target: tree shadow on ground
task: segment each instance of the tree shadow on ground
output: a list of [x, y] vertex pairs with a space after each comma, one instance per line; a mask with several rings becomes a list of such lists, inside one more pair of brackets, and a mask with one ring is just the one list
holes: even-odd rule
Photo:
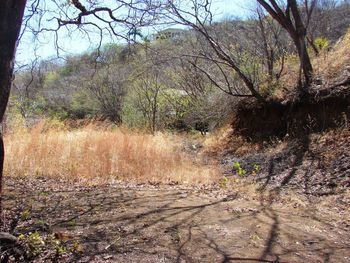
[[[295, 209], [276, 204], [277, 191], [262, 192], [258, 200], [247, 200], [241, 192], [223, 196], [211, 197], [201, 191], [174, 189], [158, 189], [136, 188], [126, 189], [111, 187], [98, 187], [91, 189], [81, 189], [77, 191], [58, 191], [42, 196], [42, 191], [28, 193], [24, 196], [20, 196], [14, 191], [6, 191], [5, 202], [14, 199], [25, 200], [23, 207], [30, 208], [30, 220], [19, 219], [14, 230], [15, 234], [37, 231], [43, 234], [52, 234], [65, 237], [62, 241], [68, 248], [78, 243], [82, 250], [62, 255], [55, 255], [50, 259], [59, 262], [125, 262], [129, 261], [138, 262], [346, 262], [345, 258], [350, 256], [350, 242], [346, 237], [350, 230], [332, 223], [332, 218], [322, 217], [311, 208]], [[40, 228], [36, 222], [45, 222], [46, 228]]]

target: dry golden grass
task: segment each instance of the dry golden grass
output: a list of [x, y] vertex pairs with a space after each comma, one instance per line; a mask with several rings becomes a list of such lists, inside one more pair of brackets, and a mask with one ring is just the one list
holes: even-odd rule
[[153, 136], [120, 128], [114, 129], [107, 126], [98, 126], [91, 124], [83, 128], [70, 130], [63, 126], [40, 124], [31, 130], [21, 129], [14, 133], [8, 133], [5, 137], [6, 149], [5, 174], [11, 176], [42, 176], [59, 177], [92, 182], [104, 182], [112, 180], [125, 180], [135, 182], [157, 182], [164, 183], [177, 182], [187, 184], [210, 183], [216, 180], [217, 176], [216, 170], [212, 167], [201, 165], [182, 152], [173, 135], [160, 133]]
[[320, 56], [313, 59], [313, 63], [316, 74], [321, 75], [329, 79], [334, 78], [339, 76], [345, 68], [350, 66], [350, 27], [348, 31], [344, 36], [329, 52], [323, 52]]
[[213, 133], [206, 137], [203, 143], [205, 153], [211, 155], [220, 155], [228, 152], [237, 156], [242, 156], [249, 153], [253, 153], [261, 150], [261, 145], [255, 143], [249, 142], [241, 136], [235, 135], [233, 134], [233, 130], [231, 125], [226, 125], [219, 129]]
[[217, 151], [220, 149], [230, 141], [230, 137], [233, 131], [231, 125], [226, 125], [212, 133], [204, 139], [203, 145], [207, 151]]
[[[350, 27], [348, 31], [330, 50], [325, 49], [320, 52], [319, 56], [315, 55], [311, 49], [310, 52], [310, 56], [314, 71], [314, 76], [320, 76], [327, 81], [341, 76], [344, 70], [350, 67]], [[296, 54], [287, 56], [281, 78], [279, 83], [273, 91], [273, 97], [281, 101], [285, 99], [288, 92], [293, 91], [296, 87], [300, 72], [300, 65], [298, 57]]]

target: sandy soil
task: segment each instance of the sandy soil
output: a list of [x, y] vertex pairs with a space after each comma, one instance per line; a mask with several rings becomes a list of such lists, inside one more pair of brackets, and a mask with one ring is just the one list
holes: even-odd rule
[[[314, 199], [291, 194], [263, 193], [254, 193], [247, 188], [234, 189], [204, 188], [182, 188], [178, 186], [169, 186], [165, 187], [149, 186], [112, 185], [87, 187], [59, 180], [6, 178], [5, 197], [5, 214], [8, 218], [8, 228], [16, 235], [28, 236], [37, 231], [43, 239], [38, 246], [40, 253], [26, 260], [37, 262], [350, 262], [350, 238], [349, 195], [325, 197], [321, 199]], [[52, 243], [48, 242], [49, 238], [56, 240], [62, 250], [54, 249]]]

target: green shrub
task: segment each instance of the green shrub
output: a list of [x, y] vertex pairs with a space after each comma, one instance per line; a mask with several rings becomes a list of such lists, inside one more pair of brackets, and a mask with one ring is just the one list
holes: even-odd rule
[[236, 171], [239, 176], [244, 176], [247, 172], [246, 170], [242, 168], [239, 162], [235, 162], [233, 167]]
[[328, 39], [323, 37], [319, 37], [317, 38], [316, 38], [314, 42], [316, 47], [317, 47], [318, 50], [323, 50], [328, 48], [330, 44]]

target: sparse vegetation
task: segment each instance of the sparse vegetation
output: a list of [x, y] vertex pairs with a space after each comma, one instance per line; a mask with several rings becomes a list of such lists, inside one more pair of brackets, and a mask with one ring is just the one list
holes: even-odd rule
[[[111, 1], [83, 0], [60, 1], [36, 0], [2, 0], [0, 8], [0, 262], [218, 262], [346, 262], [350, 257], [349, 251], [350, 123], [350, 4], [348, 0], [291, 0], [285, 1], [269, 0], [243, 1], [247, 6], [241, 17], [217, 18], [214, 10], [222, 3], [208, 0]], [[24, 63], [19, 59], [14, 63], [17, 43], [27, 39], [29, 33], [36, 38], [35, 56]], [[90, 43], [89, 51], [61, 53], [74, 43], [61, 36], [62, 32]], [[50, 39], [52, 35], [58, 58], [40, 57], [44, 43], [41, 38]]]
[[314, 59], [315, 69], [317, 70], [316, 73], [319, 76], [329, 80], [335, 78], [340, 77], [350, 64], [350, 55], [348, 51], [350, 47], [350, 27], [346, 34], [340, 39], [338, 41], [333, 47], [331, 47], [329, 51], [322, 52], [320, 56]]

